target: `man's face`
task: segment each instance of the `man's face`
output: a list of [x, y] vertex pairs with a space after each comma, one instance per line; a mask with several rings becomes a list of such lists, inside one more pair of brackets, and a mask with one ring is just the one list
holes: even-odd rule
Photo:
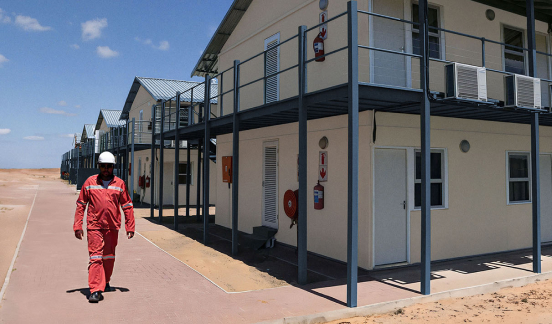
[[103, 180], [107, 180], [112, 178], [113, 176], [113, 164], [105, 163], [100, 163], [99, 165], [100, 171], [100, 175]]

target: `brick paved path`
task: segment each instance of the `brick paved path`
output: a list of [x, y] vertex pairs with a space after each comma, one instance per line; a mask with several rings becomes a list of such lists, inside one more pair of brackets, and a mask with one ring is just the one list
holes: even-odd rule
[[[121, 230], [114, 273], [111, 283], [116, 291], [104, 294], [105, 300], [97, 304], [89, 304], [86, 299], [88, 254], [85, 240], [79, 241], [74, 238], [72, 224], [76, 199], [75, 188], [58, 181], [42, 181], [39, 186], [35, 204], [30, 217], [28, 227], [3, 300], [0, 304], [0, 323], [233, 323], [250, 323], [278, 319], [283, 317], [304, 315], [345, 308], [346, 290], [344, 283], [327, 287], [314, 286], [288, 287], [233, 294], [226, 293], [187, 266], [156, 247], [139, 235], [128, 241]], [[371, 281], [359, 284], [359, 305], [364, 305], [414, 296], [418, 294]], [[140, 232], [139, 223], [136, 230]]]

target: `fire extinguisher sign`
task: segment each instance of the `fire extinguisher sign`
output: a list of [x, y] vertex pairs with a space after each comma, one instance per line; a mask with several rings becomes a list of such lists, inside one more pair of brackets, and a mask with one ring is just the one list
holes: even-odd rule
[[319, 181], [322, 182], [326, 182], [328, 179], [328, 155], [327, 151], [320, 151], [319, 154]]
[[[327, 31], [328, 25], [326, 24], [324, 24], [319, 27], [319, 34], [322, 39], [327, 39], [327, 35], [328, 29]], [[325, 23], [328, 19], [328, 12], [326, 11], [324, 11], [320, 13], [319, 18], [319, 23]]]

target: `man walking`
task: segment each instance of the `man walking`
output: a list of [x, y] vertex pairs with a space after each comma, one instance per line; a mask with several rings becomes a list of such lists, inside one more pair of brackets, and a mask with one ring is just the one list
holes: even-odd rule
[[109, 283], [113, 270], [115, 259], [115, 250], [118, 238], [118, 234], [121, 224], [121, 217], [120, 208], [122, 207], [125, 217], [125, 227], [128, 239], [134, 237], [135, 225], [133, 205], [123, 180], [113, 175], [113, 169], [115, 162], [115, 157], [110, 152], [102, 152], [98, 160], [100, 174], [89, 177], [84, 183], [77, 201], [73, 230], [77, 239], [82, 240], [83, 234], [82, 226], [85, 209], [88, 204], [87, 219], [87, 233], [89, 257], [89, 264], [88, 269], [89, 273], [88, 280], [90, 292], [89, 302], [96, 303], [103, 299], [102, 291], [111, 291]]

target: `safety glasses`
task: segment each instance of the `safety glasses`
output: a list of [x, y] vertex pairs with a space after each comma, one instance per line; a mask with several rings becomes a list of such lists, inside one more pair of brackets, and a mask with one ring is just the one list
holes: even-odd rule
[[99, 167], [103, 169], [107, 169], [105, 168], [109, 169], [113, 168], [113, 164], [99, 164]]

